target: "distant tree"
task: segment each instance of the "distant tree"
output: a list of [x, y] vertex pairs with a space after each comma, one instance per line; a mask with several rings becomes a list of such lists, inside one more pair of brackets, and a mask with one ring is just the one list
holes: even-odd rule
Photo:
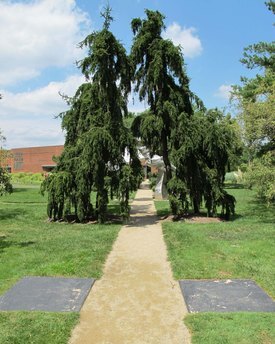
[[[275, 46], [274, 42], [261, 42], [254, 44], [250, 45], [244, 49], [244, 57], [240, 61], [248, 67], [246, 68], [252, 69], [257, 67], [274, 70], [272, 71], [275, 72]], [[265, 3], [269, 10], [275, 15], [275, 1], [269, 1]]]
[[[132, 190], [136, 190], [140, 181], [141, 169], [137, 153], [135, 140], [130, 131], [123, 123], [123, 118], [127, 116], [127, 103], [131, 79], [131, 65], [122, 44], [117, 41], [113, 34], [108, 30], [112, 20], [110, 7], [107, 7], [102, 15], [104, 19], [103, 29], [87, 36], [79, 46], [88, 50], [88, 56], [79, 62], [79, 67], [86, 78], [87, 82], [80, 86], [73, 98], [69, 99], [70, 109], [62, 115], [62, 127], [66, 133], [66, 139], [63, 152], [58, 162], [56, 170], [42, 185], [42, 191], [48, 191], [49, 197], [48, 213], [51, 218], [56, 219], [63, 218], [74, 209], [74, 213], [79, 221], [85, 221], [91, 217], [95, 217], [101, 223], [106, 220], [107, 206], [109, 197], [115, 195], [120, 199], [121, 213], [125, 218], [129, 216], [129, 194]], [[96, 205], [91, 204], [90, 196], [92, 191], [96, 192]], [[126, 149], [130, 155], [130, 162], [126, 163], [124, 156]]]
[[269, 151], [262, 156], [256, 158], [247, 166], [247, 170], [244, 174], [244, 181], [245, 185], [249, 188], [256, 188], [258, 197], [263, 200], [269, 205], [275, 202], [275, 156], [274, 152]]
[[[275, 71], [275, 42], [261, 42], [256, 44], [251, 45], [244, 49], [244, 58], [240, 60], [247, 68], [252, 69], [258, 68], [259, 72], [255, 77], [250, 79], [242, 77], [241, 79], [242, 85], [235, 85], [233, 91], [233, 99], [237, 100], [240, 111], [240, 120], [243, 124], [245, 143], [247, 148], [249, 165], [246, 167], [247, 171], [244, 176], [246, 184], [250, 187], [255, 187], [258, 191], [258, 195], [269, 203], [275, 201], [275, 182], [274, 178], [275, 170]], [[275, 1], [270, 1], [265, 4], [275, 15]]]
[[[240, 110], [240, 118], [243, 123], [245, 140], [250, 152], [250, 160], [257, 154], [262, 154], [268, 151], [275, 149], [275, 65], [275, 42], [261, 42], [256, 44], [251, 45], [244, 49], [244, 57], [240, 60], [247, 68], [252, 69], [257, 68], [262, 72], [251, 79], [241, 77], [242, 85], [234, 85], [233, 94], [233, 98], [237, 100]], [[266, 3], [271, 12], [275, 13], [275, 1], [270, 1]]]

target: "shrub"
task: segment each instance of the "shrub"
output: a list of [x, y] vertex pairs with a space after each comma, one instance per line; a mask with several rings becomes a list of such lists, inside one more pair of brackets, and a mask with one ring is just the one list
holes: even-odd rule
[[23, 172], [19, 172], [17, 173], [12, 173], [11, 175], [11, 179], [12, 183], [19, 184], [41, 184], [41, 183], [44, 179], [44, 175], [41, 173], [34, 173], [26, 172], [28, 173]]
[[12, 191], [12, 186], [10, 182], [10, 175], [5, 169], [0, 166], [0, 196], [4, 195], [2, 194], [11, 193]]
[[248, 166], [247, 171], [244, 175], [244, 183], [246, 187], [251, 188], [256, 188], [258, 196], [264, 200], [269, 204], [275, 202], [275, 156], [274, 152], [268, 152], [261, 157], [253, 160]]
[[243, 174], [241, 170], [236, 171], [228, 172], [225, 175], [225, 183], [230, 183], [232, 184], [241, 183], [243, 178]]

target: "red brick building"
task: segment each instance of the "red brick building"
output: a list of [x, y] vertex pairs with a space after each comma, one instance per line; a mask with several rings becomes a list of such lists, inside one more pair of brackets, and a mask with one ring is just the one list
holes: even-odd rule
[[56, 165], [52, 158], [55, 156], [60, 156], [64, 148], [63, 145], [59, 145], [55, 146], [34, 147], [22, 148], [15, 148], [10, 150], [11, 156], [9, 159], [8, 164], [9, 171], [13, 173], [18, 172], [26, 172], [39, 173], [48, 172]]
[[[51, 171], [56, 165], [52, 158], [60, 156], [64, 148], [64, 145], [57, 145], [55, 146], [45, 146], [37, 147], [19, 148], [15, 148], [10, 150], [10, 157], [7, 164], [9, 172], [13, 173], [20, 172], [42, 173]], [[146, 178], [149, 172], [154, 173], [158, 173], [158, 168], [154, 166], [148, 167], [146, 158], [140, 157], [140, 160], [144, 170], [144, 174]]]

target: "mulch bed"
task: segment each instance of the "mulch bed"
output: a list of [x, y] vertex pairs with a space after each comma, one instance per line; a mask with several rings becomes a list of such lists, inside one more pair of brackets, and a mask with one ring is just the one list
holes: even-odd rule
[[209, 217], [202, 215], [193, 215], [189, 214], [191, 215], [186, 215], [182, 217], [178, 218], [177, 216], [177, 218], [172, 215], [161, 217], [161, 220], [166, 221], [174, 221], [172, 222], [178, 221], [182, 221], [188, 223], [219, 223], [225, 221], [219, 217]]

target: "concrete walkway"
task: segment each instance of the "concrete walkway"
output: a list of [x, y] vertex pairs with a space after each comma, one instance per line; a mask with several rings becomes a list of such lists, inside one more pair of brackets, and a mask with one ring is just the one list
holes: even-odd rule
[[95, 283], [85, 302], [80, 314], [80, 322], [74, 330], [70, 342], [72, 344], [100, 343], [109, 344], [160, 344], [181, 344], [190, 343], [190, 335], [183, 322], [183, 318], [188, 313], [182, 297], [178, 283], [173, 279], [170, 265], [167, 260], [167, 253], [162, 234], [161, 225], [157, 220], [151, 191], [146, 183], [143, 183], [132, 204], [131, 220], [128, 225], [123, 226], [105, 264], [103, 277]]

